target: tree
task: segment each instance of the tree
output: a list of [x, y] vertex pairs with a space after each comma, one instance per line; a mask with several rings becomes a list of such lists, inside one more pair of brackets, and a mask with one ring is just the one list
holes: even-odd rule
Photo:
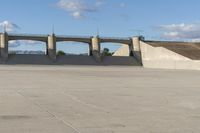
[[112, 56], [113, 54], [113, 52], [112, 54], [108, 48], [104, 48], [102, 54], [105, 56]]
[[60, 56], [66, 55], [66, 53], [65, 52], [60, 50], [60, 51], [57, 52], [57, 55]]

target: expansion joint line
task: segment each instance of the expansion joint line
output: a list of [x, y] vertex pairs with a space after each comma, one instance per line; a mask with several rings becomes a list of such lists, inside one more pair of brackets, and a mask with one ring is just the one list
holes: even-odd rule
[[44, 108], [39, 104], [36, 102], [35, 102], [30, 98], [26, 96], [20, 92], [16, 90], [14, 90], [14, 91], [29, 101], [39, 108], [45, 112], [46, 112], [53, 117], [64, 124], [66, 126], [72, 128], [75, 132], [80, 133], [82, 132], [80, 131], [71, 124], [72, 123], [67, 122], [64, 120], [55, 115], [55, 114]]

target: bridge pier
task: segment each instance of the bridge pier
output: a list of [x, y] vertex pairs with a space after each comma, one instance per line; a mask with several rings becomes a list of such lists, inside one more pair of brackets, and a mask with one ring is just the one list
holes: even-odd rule
[[93, 55], [92, 51], [93, 52], [92, 48], [92, 44], [90, 42], [89, 47], [89, 56], [92, 56]]
[[53, 59], [51, 60], [56, 61], [56, 38], [55, 34], [50, 35], [48, 36], [47, 49], [47, 53], [50, 59]]
[[135, 37], [132, 37], [132, 42], [130, 46], [130, 56], [134, 56], [142, 65], [142, 61], [141, 52], [140, 45], [141, 37], [139, 36]]
[[91, 45], [92, 51], [91, 52], [92, 56], [97, 60], [95, 61], [101, 62], [101, 58], [100, 47], [100, 40], [98, 36], [94, 37], [91, 39]]
[[4, 62], [5, 61], [8, 59], [8, 34], [6, 33], [2, 33], [0, 36], [0, 52], [1, 58]]

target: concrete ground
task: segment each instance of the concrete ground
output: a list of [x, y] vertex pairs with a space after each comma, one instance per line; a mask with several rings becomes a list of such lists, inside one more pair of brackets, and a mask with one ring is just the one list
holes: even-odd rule
[[166, 70], [145, 69], [138, 67], [109, 67], [87, 66], [0, 66], [0, 133], [200, 133], [200, 71]]

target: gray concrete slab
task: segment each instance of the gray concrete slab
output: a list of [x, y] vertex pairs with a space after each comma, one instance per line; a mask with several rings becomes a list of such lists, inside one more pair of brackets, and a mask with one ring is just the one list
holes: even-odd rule
[[97, 66], [20, 66], [0, 66], [0, 133], [185, 133], [199, 133], [200, 129], [199, 125], [200, 121], [200, 86], [200, 71], [195, 71], [146, 69], [138, 67], [119, 67], [113, 66], [109, 67]]

